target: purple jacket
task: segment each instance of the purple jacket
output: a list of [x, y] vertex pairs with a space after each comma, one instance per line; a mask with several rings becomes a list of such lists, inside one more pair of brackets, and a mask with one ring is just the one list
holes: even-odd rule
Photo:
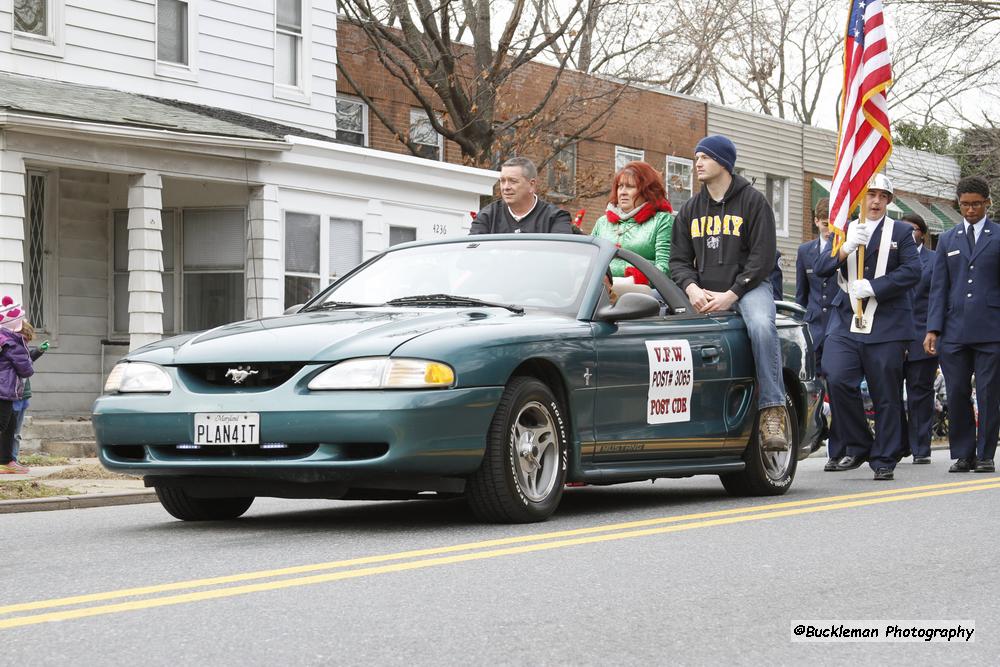
[[23, 392], [24, 378], [30, 377], [33, 373], [33, 367], [26, 344], [20, 334], [0, 328], [0, 400], [6, 400], [11, 401], [21, 399]]

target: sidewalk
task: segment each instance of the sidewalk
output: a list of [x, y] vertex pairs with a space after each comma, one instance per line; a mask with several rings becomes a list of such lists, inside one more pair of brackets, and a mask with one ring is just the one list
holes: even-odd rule
[[142, 479], [113, 479], [96, 477], [75, 477], [67, 479], [47, 478], [51, 474], [58, 473], [79, 475], [81, 470], [85, 474], [88, 469], [101, 466], [96, 458], [71, 459], [68, 465], [32, 467], [27, 475], [0, 475], [0, 483], [19, 481], [32, 481], [56, 491], [57, 495], [40, 498], [9, 500], [0, 500], [0, 514], [35, 511], [73, 509], [154, 502], [158, 501], [152, 488], [144, 488]]

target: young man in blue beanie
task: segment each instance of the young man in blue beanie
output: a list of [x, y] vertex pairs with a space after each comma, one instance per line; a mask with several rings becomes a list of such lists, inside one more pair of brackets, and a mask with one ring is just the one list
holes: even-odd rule
[[734, 174], [737, 147], [723, 135], [711, 135], [701, 140], [695, 148], [695, 173], [703, 188], [680, 208], [673, 227], [670, 263], [671, 276], [686, 292], [693, 306], [701, 313], [737, 310], [745, 321], [757, 369], [759, 420], [758, 430], [762, 449], [766, 451], [784, 451], [790, 448], [780, 346], [775, 323], [776, 313], [769, 276], [776, 262], [775, 222], [773, 212], [765, 197], [744, 178]]

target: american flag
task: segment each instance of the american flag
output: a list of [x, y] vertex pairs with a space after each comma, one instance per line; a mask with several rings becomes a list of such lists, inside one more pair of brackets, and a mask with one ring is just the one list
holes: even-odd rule
[[882, 0], [852, 0], [845, 39], [844, 79], [836, 164], [832, 183], [830, 221], [835, 233], [834, 254], [838, 251], [844, 240], [850, 212], [860, 203], [870, 179], [882, 169], [891, 154], [892, 148], [886, 99], [886, 91], [892, 82], [890, 55], [886, 38], [886, 27]]

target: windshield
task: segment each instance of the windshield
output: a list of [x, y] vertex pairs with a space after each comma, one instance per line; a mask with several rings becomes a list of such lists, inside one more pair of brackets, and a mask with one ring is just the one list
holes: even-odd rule
[[[589, 244], [543, 240], [535, 241], [471, 241], [467, 242], [415, 247], [390, 252], [335, 285], [309, 308], [335, 303], [378, 305], [394, 300], [409, 297], [446, 295], [471, 298], [498, 304], [575, 311], [582, 299], [584, 282], [598, 247]], [[426, 300], [425, 305], [448, 305], [438, 298]]]

